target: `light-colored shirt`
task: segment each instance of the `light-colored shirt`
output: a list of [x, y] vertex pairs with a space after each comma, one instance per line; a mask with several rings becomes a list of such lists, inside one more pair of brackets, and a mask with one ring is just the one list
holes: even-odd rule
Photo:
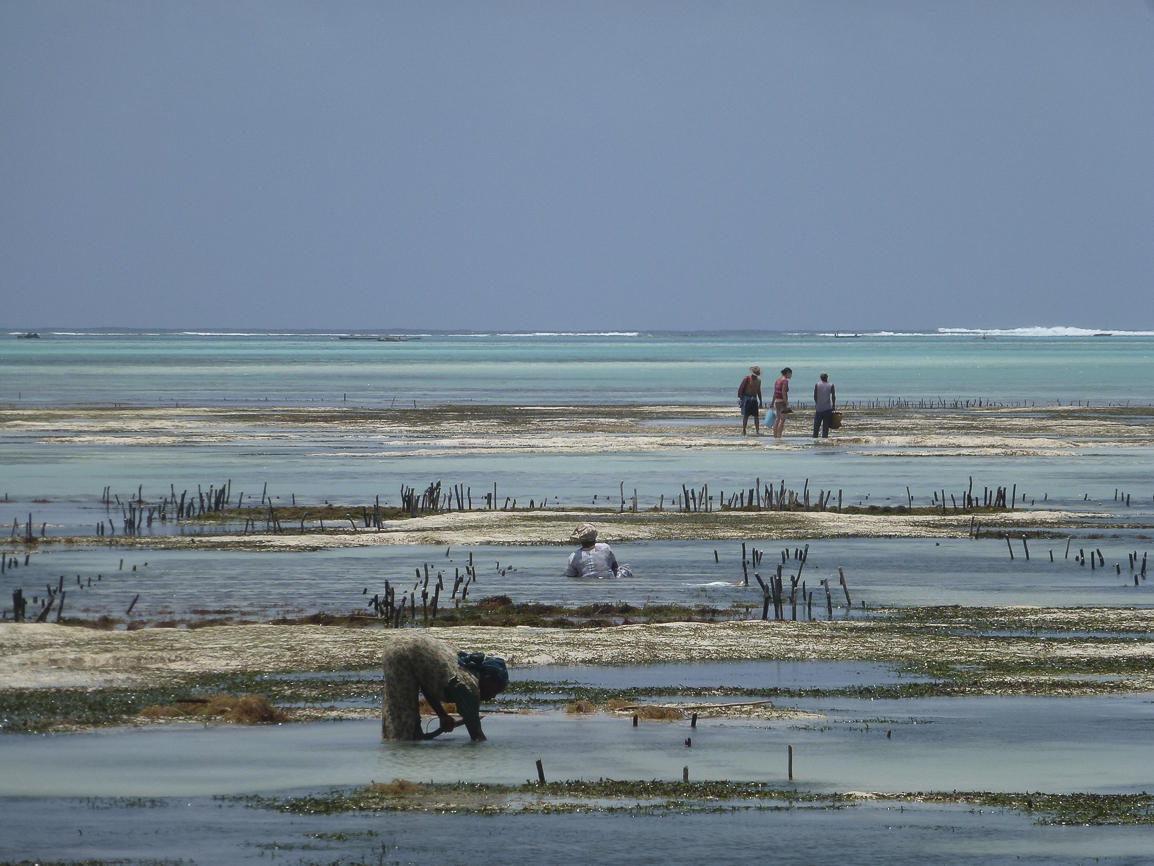
[[617, 561], [609, 545], [602, 543], [596, 543], [592, 549], [587, 551], [583, 549], [574, 552], [569, 558], [566, 570], [565, 576], [603, 579], [616, 577]]
[[815, 386], [815, 411], [819, 412], [833, 409], [833, 401], [832, 396], [834, 389], [833, 383], [827, 382], [818, 382]]

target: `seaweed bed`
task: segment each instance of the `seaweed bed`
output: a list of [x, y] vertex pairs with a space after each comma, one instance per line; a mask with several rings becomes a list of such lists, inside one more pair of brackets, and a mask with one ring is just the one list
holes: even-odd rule
[[544, 784], [502, 785], [467, 783], [443, 784], [418, 784], [400, 779], [353, 789], [338, 789], [321, 794], [284, 798], [253, 796], [221, 798], [255, 807], [297, 814], [328, 814], [357, 811], [380, 812], [423, 811], [441, 813], [510, 814], [573, 813], [595, 812], [670, 813], [734, 811], [755, 808], [791, 808], [842, 809], [866, 800], [962, 805], [977, 809], [999, 809], [1028, 814], [1042, 825], [1154, 825], [1154, 796], [1147, 794], [944, 792], [887, 793], [821, 793], [756, 782], [682, 782], [609, 780], [552, 782]]

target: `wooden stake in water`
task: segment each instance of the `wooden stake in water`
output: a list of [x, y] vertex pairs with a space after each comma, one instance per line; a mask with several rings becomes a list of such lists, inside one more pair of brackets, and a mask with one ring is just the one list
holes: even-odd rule
[[794, 778], [793, 767], [793, 746], [788, 744], [788, 780], [792, 782]]
[[546, 779], [543, 768], [543, 764], [541, 759], [536, 759], [536, 767], [538, 775], [539, 784], [544, 785], [546, 784]]

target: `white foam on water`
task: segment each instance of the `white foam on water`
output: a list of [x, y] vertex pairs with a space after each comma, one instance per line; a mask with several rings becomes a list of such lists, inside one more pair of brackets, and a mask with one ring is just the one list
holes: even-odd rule
[[502, 337], [615, 337], [635, 337], [640, 336], [640, 332], [632, 331], [634, 332], [519, 332], [499, 333], [495, 336]]
[[959, 337], [991, 336], [996, 337], [1041, 337], [1045, 338], [1110, 336], [1131, 337], [1147, 337], [1154, 336], [1154, 331], [1143, 331], [1103, 328], [1097, 329], [1061, 326], [1037, 326], [1033, 327], [1007, 328], [938, 328], [932, 331], [893, 331], [887, 330], [852, 332], [816, 332], [814, 336], [844, 338]]
[[1038, 337], [1089, 337], [1105, 335], [1112, 336], [1132, 336], [1143, 337], [1154, 336], [1154, 331], [1138, 331], [1101, 328], [1095, 329], [1061, 326], [1046, 327], [1037, 326], [1019, 328], [997, 329], [938, 328], [938, 333], [946, 335], [975, 336]]

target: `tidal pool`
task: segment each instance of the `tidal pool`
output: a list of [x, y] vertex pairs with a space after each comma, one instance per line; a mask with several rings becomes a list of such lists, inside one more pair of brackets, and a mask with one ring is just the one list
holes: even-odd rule
[[1150, 695], [1082, 698], [942, 698], [891, 700], [815, 699], [774, 701], [778, 710], [793, 710], [788, 718], [708, 718], [704, 709], [695, 729], [688, 721], [631, 723], [629, 714], [576, 716], [560, 712], [491, 714], [484, 723], [490, 741], [474, 745], [457, 732], [423, 744], [381, 743], [377, 720], [243, 727], [186, 723], [49, 735], [0, 736], [0, 797], [184, 797], [326, 788], [402, 778], [418, 781], [518, 784], [536, 778], [535, 760], [542, 760], [548, 779], [680, 779], [686, 766], [692, 780], [732, 780], [786, 783], [788, 746], [794, 746], [794, 782], [801, 789], [821, 791], [951, 791], [1139, 792], [1154, 789], [1154, 705]]
[[[697, 541], [622, 543], [613, 546], [620, 562], [632, 564], [636, 577], [626, 580], [580, 580], [562, 576], [570, 547], [485, 547], [445, 549], [411, 545], [287, 552], [125, 550], [103, 547], [46, 549], [0, 577], [0, 600], [21, 587], [28, 598], [50, 585], [67, 589], [66, 615], [122, 617], [138, 593], [132, 616], [149, 621], [220, 616], [254, 619], [313, 614], [368, 612], [367, 602], [390, 580], [401, 598], [428, 564], [434, 584], [439, 573], [444, 579], [441, 608], [454, 604], [449, 597], [456, 573], [463, 573], [472, 552], [477, 578], [469, 590], [469, 601], [504, 594], [514, 602], [578, 606], [604, 603], [701, 605], [726, 609], [736, 607], [740, 616], [760, 616], [762, 596], [752, 572], [770, 576], [786, 550], [785, 587], [799, 568], [793, 553], [806, 543], [751, 539], [764, 554], [760, 567], [750, 567], [750, 586], [743, 585], [740, 543]], [[840, 539], [811, 541], [802, 577], [813, 596], [813, 617], [827, 617], [822, 579], [829, 580], [835, 617], [868, 615], [867, 608], [939, 605], [988, 606], [1149, 606], [1154, 604], [1154, 582], [1134, 578], [1129, 553], [1152, 554], [1149, 539], [1132, 532], [1109, 538], [1074, 537], [1066, 559], [1066, 539], [1035, 539], [1028, 543], [1032, 558], [1027, 562], [1021, 540], [1012, 541], [1013, 560], [1003, 539]], [[1101, 548], [1107, 567], [1091, 569], [1089, 552]], [[837, 569], [844, 568], [853, 607], [848, 608]], [[1085, 567], [1074, 561], [1080, 548], [1088, 551]], [[798, 619], [806, 618], [808, 611], [803, 599], [798, 606]]]

